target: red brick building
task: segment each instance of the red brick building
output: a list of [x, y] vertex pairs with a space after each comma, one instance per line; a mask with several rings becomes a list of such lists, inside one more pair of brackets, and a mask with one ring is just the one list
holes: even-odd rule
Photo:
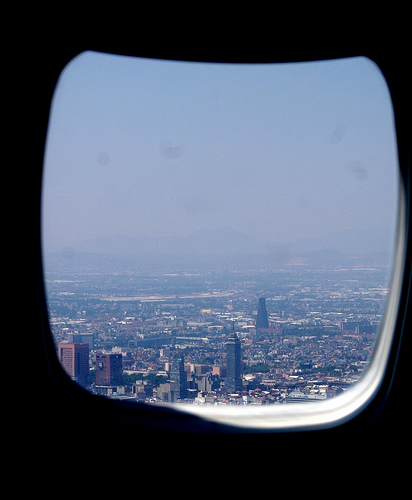
[[58, 356], [61, 364], [66, 372], [70, 377], [81, 385], [87, 385], [87, 381], [89, 373], [89, 343], [63, 343], [58, 344]]

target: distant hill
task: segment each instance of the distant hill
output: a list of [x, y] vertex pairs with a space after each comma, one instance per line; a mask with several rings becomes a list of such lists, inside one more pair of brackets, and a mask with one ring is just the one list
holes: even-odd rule
[[232, 228], [209, 230], [199, 230], [187, 236], [161, 236], [155, 237], [147, 235], [135, 236], [127, 236], [121, 235], [101, 237], [82, 242], [76, 246], [76, 251], [87, 252], [129, 254], [180, 254], [217, 255], [262, 253], [262, 242]]
[[393, 245], [393, 231], [384, 227], [377, 227], [365, 230], [348, 230], [314, 238], [305, 238], [290, 244], [280, 244], [259, 239], [228, 227], [228, 228], [200, 230], [186, 236], [161, 236], [155, 237], [147, 235], [135, 236], [128, 236], [120, 235], [99, 237], [77, 244], [74, 250], [78, 252], [129, 254], [182, 254], [217, 255], [271, 254], [282, 260], [309, 252], [330, 251], [348, 255], [360, 255], [383, 252], [391, 252]]
[[367, 229], [362, 229], [346, 230], [315, 238], [304, 238], [293, 243], [292, 248], [292, 253], [313, 252], [329, 250], [349, 255], [360, 255], [383, 252], [392, 252], [394, 243], [394, 232], [391, 228], [385, 227], [375, 227]]
[[233, 267], [239, 268], [292, 266], [319, 267], [387, 266], [391, 264], [393, 241], [393, 236], [388, 228], [373, 228], [365, 231], [355, 230], [338, 232], [327, 237], [302, 239], [292, 244], [285, 245], [268, 242], [254, 238], [231, 228], [211, 230], [203, 230], [184, 237], [154, 237], [146, 235], [132, 237], [123, 235], [101, 237], [82, 242], [74, 247], [47, 255], [47, 263], [52, 266], [79, 266], [83, 268], [114, 269], [124, 269], [140, 267], [179, 268], [205, 269], [211, 266], [226, 269]]

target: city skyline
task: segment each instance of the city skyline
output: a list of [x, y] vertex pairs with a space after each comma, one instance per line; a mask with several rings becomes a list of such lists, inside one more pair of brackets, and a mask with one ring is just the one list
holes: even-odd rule
[[[80, 346], [88, 353], [88, 379], [81, 384], [98, 395], [154, 404], [174, 403], [196, 405], [296, 404], [323, 400], [336, 397], [358, 381], [367, 367], [372, 354], [384, 312], [389, 283], [387, 270], [369, 267], [351, 269], [333, 268], [285, 268], [274, 271], [209, 270], [196, 273], [154, 271], [103, 273], [77, 270], [55, 271], [46, 275], [47, 294], [51, 328], [58, 349]], [[260, 328], [260, 312], [265, 304], [268, 327]], [[76, 375], [67, 358], [63, 365], [69, 375], [76, 381]], [[111, 379], [109, 358], [115, 363]]]

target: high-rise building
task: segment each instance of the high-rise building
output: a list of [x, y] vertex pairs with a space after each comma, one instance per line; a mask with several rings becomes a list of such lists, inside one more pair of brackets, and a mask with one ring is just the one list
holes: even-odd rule
[[170, 384], [171, 402], [175, 402], [179, 399], [187, 398], [187, 374], [184, 368], [184, 356], [181, 354], [173, 364], [170, 374]]
[[263, 298], [259, 298], [258, 310], [256, 320], [256, 336], [258, 336], [262, 333], [262, 329], [268, 329], [269, 327], [265, 298], [261, 297]]
[[220, 385], [220, 380], [218, 376], [211, 373], [207, 373], [209, 374], [203, 375], [199, 378], [198, 377], [197, 386], [198, 390], [202, 392], [210, 392], [219, 389]]
[[234, 330], [228, 338], [226, 344], [227, 363], [226, 376], [226, 381], [225, 385], [227, 393], [233, 393], [239, 390], [242, 390], [241, 367], [241, 349], [240, 340], [238, 336]]
[[94, 348], [94, 334], [92, 333], [69, 333], [68, 335], [68, 339], [69, 343], [88, 343], [89, 345], [89, 350], [93, 350]]
[[74, 380], [83, 386], [87, 385], [87, 381], [89, 373], [89, 343], [73, 343], [63, 342], [58, 344], [58, 356], [59, 360], [67, 374]]
[[96, 386], [115, 386], [123, 384], [122, 367], [122, 355], [115, 353], [96, 353], [96, 359], [95, 380]]

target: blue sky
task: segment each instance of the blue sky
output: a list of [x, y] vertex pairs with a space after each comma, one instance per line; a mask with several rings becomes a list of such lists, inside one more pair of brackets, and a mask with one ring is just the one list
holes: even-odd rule
[[43, 235], [47, 250], [75, 247], [78, 242], [106, 235], [187, 235], [198, 230], [230, 227], [255, 237], [280, 243], [288, 243], [304, 237], [315, 237], [349, 229], [365, 229], [377, 226], [395, 226], [397, 205], [397, 164], [392, 111], [388, 89], [379, 69], [367, 58], [355, 58], [326, 62], [267, 65], [235, 65], [200, 63], [167, 62], [86, 52], [73, 59], [63, 71], [54, 94], [46, 148], [43, 193]]

